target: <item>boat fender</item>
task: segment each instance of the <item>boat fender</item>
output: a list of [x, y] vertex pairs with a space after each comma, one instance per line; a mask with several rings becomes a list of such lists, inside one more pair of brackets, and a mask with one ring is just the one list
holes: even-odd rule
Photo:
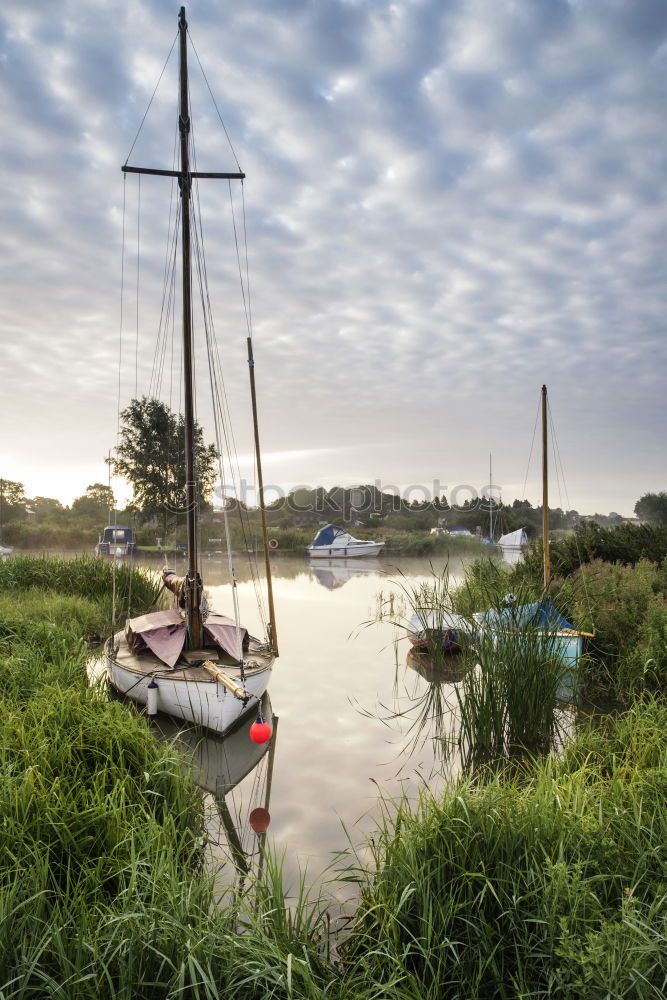
[[268, 545], [270, 549], [275, 550], [279, 548], [279, 543], [277, 539], [273, 538], [268, 541]]
[[147, 687], [147, 714], [150, 716], [155, 716], [158, 711], [158, 700], [159, 686], [152, 678]]

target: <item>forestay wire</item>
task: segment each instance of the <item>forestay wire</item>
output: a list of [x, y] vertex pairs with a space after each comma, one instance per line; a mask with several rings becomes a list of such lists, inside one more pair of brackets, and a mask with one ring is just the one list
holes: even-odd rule
[[[565, 480], [564, 470], [555, 430], [555, 424], [549, 399], [547, 397], [547, 409], [552, 441], [552, 448], [554, 459], [554, 466], [556, 471], [559, 493], [559, 501], [562, 509], [562, 500], [560, 494], [560, 482], [562, 481], [566, 505], [567, 510], [571, 509], [569, 497]], [[591, 625], [593, 625], [593, 617], [591, 601], [587, 586], [586, 575], [578, 538], [577, 532], [575, 529], [573, 533], [581, 572], [581, 577]]]
[[126, 166], [138, 140], [140, 134], [149, 112], [158, 89], [163, 76], [172, 54], [177, 40], [179, 36], [177, 31], [166, 59], [161, 71], [145, 112], [143, 116], [132, 144], [125, 161]]
[[526, 498], [526, 490], [528, 477], [529, 475], [533, 452], [540, 411], [540, 403], [538, 400], [538, 405], [536, 415], [527, 465], [522, 494], [522, 500]]
[[[207, 356], [218, 456], [220, 483], [224, 484], [224, 455], [228, 460], [232, 484], [240, 481], [240, 468], [220, 357], [219, 347], [213, 319], [204, 249], [201, 206], [198, 183], [193, 183], [194, 225], [192, 229], [195, 261], [198, 278], [207, 349]], [[243, 513], [237, 496], [239, 519], [257, 603], [263, 628], [267, 631], [267, 619], [260, 587], [255, 555], [251, 555], [248, 535]], [[227, 508], [223, 497], [223, 517], [228, 551], [230, 555], [230, 575], [236, 611], [236, 581], [231, 552], [231, 535]], [[236, 224], [232, 203], [232, 220], [237, 258], [241, 275], [241, 289], [247, 327], [249, 323], [248, 295], [242, 279]], [[196, 153], [194, 141], [194, 127], [191, 127], [193, 164], [196, 170]]]

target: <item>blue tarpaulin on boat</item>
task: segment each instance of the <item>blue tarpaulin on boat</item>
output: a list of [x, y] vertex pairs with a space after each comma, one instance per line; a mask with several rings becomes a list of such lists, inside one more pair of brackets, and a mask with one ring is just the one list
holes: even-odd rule
[[499, 610], [494, 609], [474, 616], [479, 623], [490, 628], [500, 630], [526, 626], [553, 631], [561, 629], [568, 629], [573, 630], [574, 626], [561, 614], [551, 601], [544, 599], [542, 601], [523, 605], [512, 605]]
[[346, 533], [345, 530], [332, 524], [328, 524], [319, 532], [311, 544], [314, 546], [330, 546], [337, 535]]

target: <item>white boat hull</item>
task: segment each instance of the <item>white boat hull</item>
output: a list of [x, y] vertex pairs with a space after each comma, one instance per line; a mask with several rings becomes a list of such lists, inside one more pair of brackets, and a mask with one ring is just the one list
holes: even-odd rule
[[199, 668], [188, 668], [173, 672], [152, 657], [134, 657], [127, 649], [124, 637], [118, 642], [118, 635], [113, 650], [108, 644], [106, 652], [106, 665], [110, 684], [120, 694], [143, 706], [147, 705], [149, 683], [154, 680], [157, 685], [157, 710], [177, 719], [181, 719], [219, 734], [225, 734], [243, 716], [257, 711], [262, 697], [268, 686], [272, 670], [272, 659], [263, 667], [249, 667], [242, 682], [239, 667], [220, 664], [220, 669], [239, 684], [243, 684], [250, 697], [246, 703]]
[[314, 558], [327, 558], [326, 559], [376, 556], [379, 555], [385, 543], [383, 542], [358, 542], [353, 545], [345, 546], [309, 546], [307, 550], [309, 557]]
[[[209, 733], [205, 735], [199, 727], [190, 727], [182, 722], [161, 714], [152, 721], [152, 726], [167, 740], [174, 741], [185, 753], [192, 766], [193, 778], [199, 786], [215, 796], [221, 797], [226, 795], [242, 781], [244, 777], [254, 769], [270, 747], [270, 741], [263, 744], [255, 744], [248, 733], [253, 720], [250, 715], [223, 738]], [[275, 725], [270, 699], [267, 692], [261, 702], [261, 714], [274, 730]]]

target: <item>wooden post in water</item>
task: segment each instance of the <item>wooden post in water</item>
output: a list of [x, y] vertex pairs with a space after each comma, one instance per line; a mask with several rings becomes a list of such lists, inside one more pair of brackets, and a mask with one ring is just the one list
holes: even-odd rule
[[541, 391], [542, 397], [542, 473], [543, 495], [543, 557], [544, 579], [544, 589], [548, 587], [550, 579], [549, 536], [548, 511], [548, 447], [547, 424], [547, 388], [544, 384]]

